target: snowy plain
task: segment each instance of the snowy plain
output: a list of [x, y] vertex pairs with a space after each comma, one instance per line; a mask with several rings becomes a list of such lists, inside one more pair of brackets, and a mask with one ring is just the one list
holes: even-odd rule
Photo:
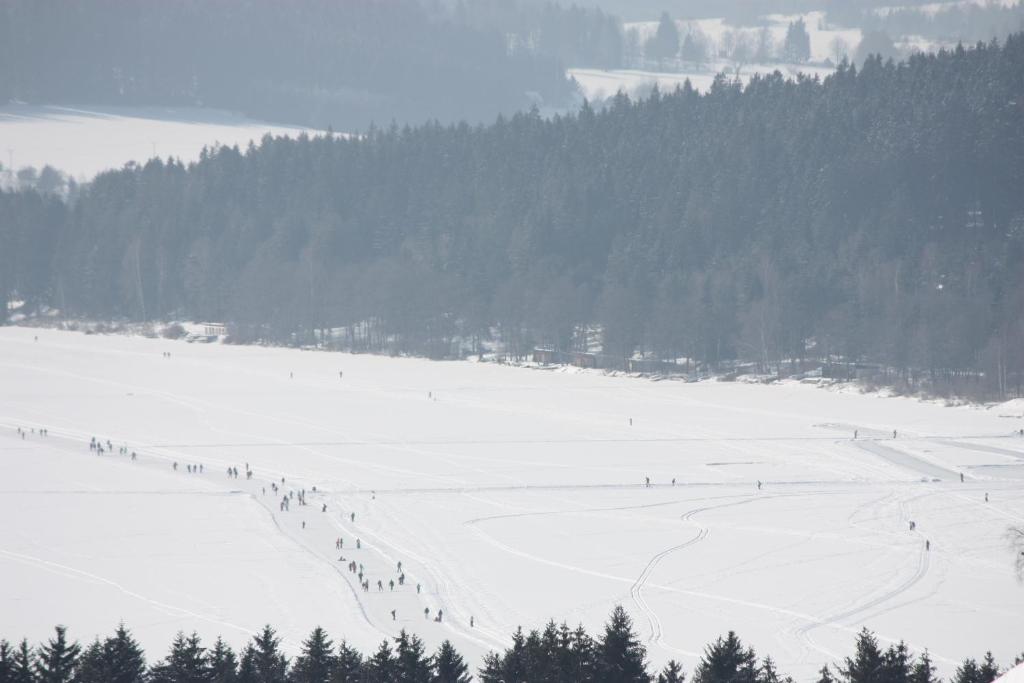
[[53, 166], [79, 180], [88, 180], [100, 172], [121, 167], [129, 161], [141, 163], [155, 156], [163, 159], [176, 158], [186, 163], [197, 160], [203, 148], [217, 145], [246, 147], [251, 140], [258, 142], [266, 134], [277, 136], [297, 136], [306, 130], [298, 127], [262, 122], [220, 110], [199, 108], [133, 107], [72, 107], [7, 104], [0, 107], [0, 159], [6, 168]]
[[[515, 626], [540, 627], [548, 618], [598, 629], [617, 602], [628, 608], [655, 664], [677, 657], [691, 671], [705, 644], [730, 629], [801, 681], [812, 680], [817, 669], [850, 653], [855, 632], [867, 625], [885, 641], [903, 639], [917, 652], [927, 647], [946, 677], [959, 659], [991, 650], [1004, 665], [1023, 647], [1024, 587], [1015, 579], [1005, 529], [1024, 520], [1024, 419], [1019, 408], [956, 407], [792, 384], [771, 386], [715, 382], [687, 383], [464, 362], [442, 362], [4, 327], [0, 337], [0, 636], [41, 640], [60, 622], [82, 640], [109, 633], [123, 619], [155, 659], [179, 628], [240, 644], [266, 622], [278, 627], [291, 653], [315, 624], [365, 649], [406, 627], [434, 646], [448, 637], [477, 665], [484, 651], [506, 645]], [[281, 512], [271, 481], [286, 490], [306, 490], [309, 504]], [[372, 590], [364, 593], [346, 564], [363, 563]], [[87, 446], [92, 436], [115, 444], [114, 454], [94, 455]], [[249, 465], [255, 477], [228, 478], [225, 468]], [[401, 560], [407, 584], [388, 589]], [[424, 608], [445, 610], [442, 624], [424, 617]], [[137, 461], [116, 453], [121, 444], [138, 453]]]

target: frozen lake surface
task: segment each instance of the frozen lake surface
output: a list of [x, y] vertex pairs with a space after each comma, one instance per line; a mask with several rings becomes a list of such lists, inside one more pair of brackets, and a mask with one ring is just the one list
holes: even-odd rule
[[303, 132], [302, 128], [263, 122], [216, 109], [147, 107], [71, 107], [10, 104], [0, 106], [0, 161], [6, 167], [18, 169], [28, 166], [39, 168], [50, 165], [80, 180], [88, 180], [101, 171], [119, 168], [131, 161], [142, 163], [155, 156], [165, 159], [172, 157], [187, 163], [198, 159], [203, 148], [218, 145], [246, 147], [251, 140], [258, 142], [265, 134], [295, 136]]
[[[180, 628], [239, 644], [268, 621], [279, 629], [292, 653], [315, 624], [366, 649], [403, 627], [421, 634], [431, 646], [448, 637], [478, 666], [483, 651], [506, 645], [515, 626], [538, 627], [549, 618], [598, 629], [616, 602], [629, 609], [654, 664], [679, 657], [690, 672], [705, 644], [730, 628], [800, 681], [812, 680], [818, 668], [851, 653], [854, 634], [863, 626], [931, 653], [945, 677], [959, 659], [989, 650], [1005, 665], [1019, 649], [1024, 596], [1004, 534], [1009, 524], [1024, 524], [1024, 440], [1011, 434], [1024, 426], [1020, 409], [953, 407], [792, 384], [771, 386], [708, 382], [694, 384], [492, 365], [214, 345], [0, 327], [0, 473], [0, 635], [41, 640], [60, 622], [86, 642], [126, 621], [155, 660]], [[306, 489], [308, 505], [282, 510], [270, 482], [288, 491]], [[362, 562], [372, 589], [365, 593], [345, 565]], [[94, 455], [87, 446], [92, 436], [114, 442], [114, 454]], [[18, 437], [17, 428], [48, 428], [50, 435]], [[424, 608], [445, 610], [443, 624], [425, 619]], [[401, 560], [407, 582], [389, 591]], [[122, 443], [139, 454], [136, 462], [116, 452]], [[228, 478], [227, 467], [238, 467], [243, 477]]]

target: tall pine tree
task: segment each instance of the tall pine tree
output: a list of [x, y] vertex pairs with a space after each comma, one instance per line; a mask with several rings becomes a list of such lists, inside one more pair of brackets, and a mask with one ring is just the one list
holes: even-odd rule
[[77, 643], [68, 641], [65, 626], [56, 626], [56, 636], [39, 648], [36, 657], [35, 666], [36, 676], [39, 683], [69, 683], [74, 680], [75, 671], [81, 648]]
[[600, 679], [608, 683], [646, 683], [651, 680], [646, 670], [646, 650], [634, 633], [631, 619], [621, 605], [616, 605], [605, 627], [604, 635], [597, 647], [597, 665]]
[[445, 640], [438, 649], [433, 658], [433, 674], [431, 679], [432, 683], [469, 683], [473, 679], [469, 674], [468, 666], [449, 640]]

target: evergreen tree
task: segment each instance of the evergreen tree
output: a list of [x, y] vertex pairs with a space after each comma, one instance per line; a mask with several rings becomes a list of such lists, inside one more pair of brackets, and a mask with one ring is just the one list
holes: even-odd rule
[[335, 660], [333, 649], [333, 644], [323, 629], [317, 626], [303, 644], [302, 654], [294, 661], [290, 679], [295, 683], [329, 683]]
[[919, 657], [913, 666], [910, 676], [911, 683], [940, 683], [940, 680], [935, 677], [935, 669], [930, 656], [926, 649]]
[[69, 683], [74, 680], [76, 666], [81, 650], [80, 646], [74, 642], [68, 642], [66, 628], [62, 626], [56, 626], [56, 637], [49, 640], [47, 644], [40, 646], [36, 655], [35, 666], [37, 680], [41, 683]]
[[109, 674], [104, 683], [141, 683], [145, 680], [146, 668], [144, 653], [128, 629], [121, 623], [116, 630], [114, 636], [105, 640], [103, 644], [103, 657]]
[[792, 678], [788, 676], [782, 677], [779, 675], [773, 659], [769, 655], [763, 661], [757, 675], [757, 683], [793, 683]]
[[680, 38], [678, 27], [667, 12], [662, 12], [656, 32], [648, 41], [646, 45], [646, 55], [648, 59], [656, 61], [660, 67], [669, 61], [674, 60], [680, 49]]
[[598, 658], [597, 645], [586, 631], [582, 625], [578, 625], [572, 635], [570, 651], [570, 675], [577, 677], [577, 680], [587, 680], [597, 676], [599, 663]]
[[105, 683], [112, 674], [112, 669], [101, 642], [98, 638], [84, 650], [78, 660], [74, 679], [76, 683]]
[[817, 683], [836, 683], [836, 680], [833, 676], [828, 666], [829, 665], [824, 665], [819, 673], [819, 677]]
[[34, 654], [28, 643], [27, 639], [23, 638], [13, 656], [12, 679], [13, 683], [34, 683], [37, 679], [35, 674], [34, 659]]
[[980, 683], [990, 683], [1000, 676], [1000, 668], [993, 658], [991, 651], [987, 651], [978, 670]]
[[845, 683], [879, 683], [883, 681], [882, 674], [884, 663], [883, 653], [880, 651], [877, 640], [871, 632], [865, 628], [858, 634], [855, 646], [855, 654], [853, 658], [846, 658], [844, 667], [840, 668], [840, 674]]
[[11, 683], [14, 679], [14, 666], [15, 650], [7, 640], [0, 639], [0, 683]]
[[730, 631], [725, 638], [719, 637], [716, 641], [705, 648], [705, 652], [694, 674], [694, 683], [756, 683], [758, 676], [757, 658], [753, 650], [745, 648], [735, 633]]
[[254, 636], [252, 646], [246, 651], [251, 652], [251, 674], [247, 671], [247, 675], [252, 675], [254, 683], [286, 683], [288, 665], [286, 659], [279, 649], [280, 640], [271, 626], [266, 625], [261, 632]]
[[492, 651], [487, 653], [483, 659], [483, 664], [478, 673], [481, 683], [502, 683], [504, 680], [503, 672], [504, 666], [503, 658], [497, 653]]
[[597, 667], [601, 680], [607, 683], [645, 683], [651, 679], [646, 670], [646, 650], [634, 633], [631, 619], [620, 604], [613, 609], [609, 620], [606, 625], [603, 637], [597, 646]]
[[257, 656], [256, 650], [252, 643], [248, 643], [242, 650], [239, 660], [236, 679], [238, 683], [261, 683], [256, 662]]
[[425, 654], [425, 650], [422, 642], [418, 636], [408, 634], [403, 628], [395, 641], [396, 645], [395, 652], [395, 667], [397, 678], [404, 683], [429, 683], [431, 679], [431, 661]]
[[911, 673], [911, 656], [905, 644], [901, 641], [897, 644], [890, 646], [883, 657], [883, 663], [881, 671], [881, 680], [885, 683], [907, 683]]
[[981, 683], [981, 676], [979, 668], [976, 661], [972, 658], [966, 658], [960, 666], [956, 670], [951, 683]]
[[351, 647], [343, 640], [339, 647], [332, 674], [331, 683], [358, 683], [362, 682], [363, 660], [361, 653], [357, 650]]
[[206, 662], [209, 673], [209, 683], [235, 683], [238, 677], [238, 663], [234, 652], [219, 636], [213, 647], [208, 654]]
[[375, 653], [364, 662], [364, 683], [400, 683], [397, 673], [396, 661], [389, 643], [385, 639]]
[[657, 683], [684, 683], [685, 676], [681, 665], [673, 659], [668, 662], [662, 671], [658, 676]]
[[803, 19], [799, 18], [796, 22], [791, 22], [788, 27], [783, 46], [783, 51], [787, 60], [791, 62], [802, 63], [808, 61], [811, 55], [810, 46], [810, 37]]
[[469, 674], [469, 670], [463, 658], [456, 650], [449, 640], [444, 640], [433, 657], [433, 674], [431, 679], [432, 683], [469, 683], [473, 680]]
[[166, 659], [154, 665], [150, 672], [149, 679], [151, 683], [209, 683], [212, 678], [212, 672], [208, 662], [198, 634], [194, 632], [187, 637], [180, 630], [172, 643], [170, 651]]

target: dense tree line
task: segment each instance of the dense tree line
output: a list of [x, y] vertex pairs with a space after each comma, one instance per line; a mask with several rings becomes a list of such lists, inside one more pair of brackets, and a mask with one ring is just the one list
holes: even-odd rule
[[511, 50], [551, 56], [567, 66], [583, 66], [601, 68], [616, 68], [622, 66], [623, 36], [621, 20], [596, 8], [572, 4], [566, 8], [549, 1], [527, 0], [458, 0], [454, 9], [455, 17], [465, 24], [484, 29], [496, 29], [506, 36]]
[[148, 105], [204, 105], [242, 111], [263, 118], [345, 130], [363, 128], [371, 122], [440, 120], [492, 120], [500, 111], [511, 112], [536, 103], [563, 107], [574, 94], [560, 61], [543, 53], [510, 50], [505, 36], [495, 27], [472, 27], [439, 4], [407, 0], [312, 0], [298, 4], [264, 0], [226, 3], [197, 0], [86, 0], [70, 3], [59, 0], [0, 0], [0, 103], [13, 98], [33, 103]]
[[1001, 394], [1019, 390], [1024, 361], [1024, 90], [1024, 34], [1006, 42], [913, 57], [901, 64], [871, 59], [861, 69], [844, 66], [824, 81], [758, 77], [744, 88], [721, 77], [704, 96], [687, 87], [634, 103], [621, 94], [606, 108], [546, 120], [534, 112], [476, 127], [464, 125], [377, 129], [357, 138], [269, 139], [247, 150], [218, 148], [191, 166], [157, 160], [100, 176], [68, 204], [30, 191], [0, 194], [0, 296], [54, 306], [72, 315], [142, 319], [185, 317], [230, 321], [237, 339], [305, 342], [317, 339], [352, 348], [452, 357], [483, 341], [500, 341], [509, 353], [526, 354], [536, 345], [582, 351], [600, 340], [605, 353], [621, 359], [636, 353], [712, 366], [741, 358], [769, 366], [792, 359], [869, 361], [893, 368], [902, 376], [965, 377]]
[[861, 28], [865, 32], [883, 33], [892, 36], [919, 36], [931, 40], [946, 42], [988, 40], [995, 37], [1001, 40], [1011, 33], [1024, 30], [1024, 1], [1012, 3], [949, 3], [949, 7], [928, 11], [911, 5], [892, 8], [884, 12], [851, 3], [832, 3], [826, 17], [831, 24]]
[[[470, 683], [474, 678], [465, 660], [447, 640], [430, 656], [419, 638], [402, 630], [398, 637], [383, 641], [372, 654], [364, 654], [343, 641], [336, 646], [324, 630], [317, 626], [302, 644], [301, 653], [290, 661], [282, 651], [279, 636], [267, 625], [237, 654], [219, 637], [211, 648], [204, 647], [198, 635], [178, 633], [164, 659], [148, 666], [144, 652], [123, 624], [111, 636], [85, 647], [68, 639], [66, 629], [59, 625], [53, 638], [34, 649], [24, 639], [17, 646], [0, 640], [0, 683]], [[513, 635], [513, 644], [502, 652], [489, 653], [477, 675], [482, 683], [682, 683], [687, 675], [676, 661], [670, 661], [659, 673], [651, 671], [627, 613], [616, 606], [600, 637], [591, 637], [582, 626], [572, 629], [552, 623], [526, 634], [520, 629]], [[817, 683], [940, 683], [927, 651], [915, 658], [902, 641], [883, 649], [874, 635], [865, 629], [856, 638], [854, 656], [822, 669]], [[732, 632], [708, 645], [691, 677], [694, 683], [792, 683], [793, 679], [780, 673], [770, 656], [761, 659]], [[958, 668], [950, 683], [991, 683], [1001, 672], [990, 652], [979, 662], [968, 657]]]

